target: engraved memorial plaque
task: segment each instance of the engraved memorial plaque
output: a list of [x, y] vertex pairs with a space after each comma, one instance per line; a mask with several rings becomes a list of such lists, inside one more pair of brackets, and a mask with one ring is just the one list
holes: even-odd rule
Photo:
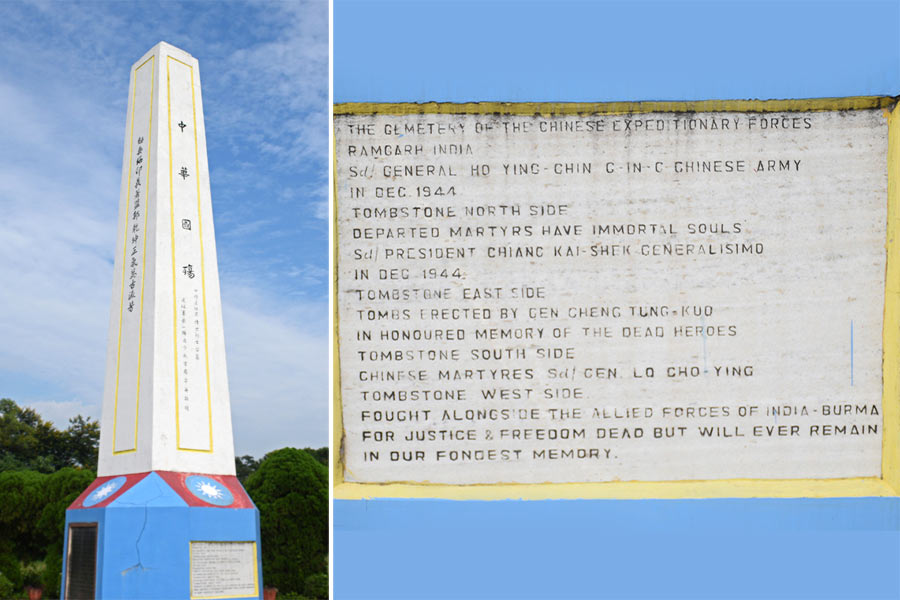
[[882, 371], [888, 212], [888, 120], [883, 105], [855, 110], [773, 110], [758, 102], [756, 110], [541, 109], [508, 107], [373, 110], [371, 105], [335, 115], [336, 254], [343, 473], [345, 482], [471, 484], [760, 479], [781, 480], [881, 477], [883, 432]]
[[93, 600], [95, 596], [97, 549], [97, 523], [82, 524], [69, 525], [66, 584], [65, 599], [70, 600]]
[[195, 541], [190, 543], [191, 585], [191, 599], [233, 597], [258, 597], [257, 554], [255, 542], [199, 542]]

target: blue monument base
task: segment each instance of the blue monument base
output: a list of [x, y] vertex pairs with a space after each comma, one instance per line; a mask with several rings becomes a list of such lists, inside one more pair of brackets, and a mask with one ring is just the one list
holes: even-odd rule
[[68, 508], [66, 518], [61, 598], [73, 600], [87, 598], [105, 599], [154, 600], [263, 598], [259, 513], [235, 476], [209, 475], [155, 471], [145, 473], [100, 477]]

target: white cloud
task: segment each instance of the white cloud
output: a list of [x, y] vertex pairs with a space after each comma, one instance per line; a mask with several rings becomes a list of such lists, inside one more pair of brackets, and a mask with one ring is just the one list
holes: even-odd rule
[[28, 406], [36, 411], [44, 420], [52, 423], [59, 429], [66, 429], [69, 425], [69, 419], [75, 415], [80, 415], [98, 420], [100, 416], [98, 407], [86, 404], [79, 401], [62, 401], [36, 400], [28, 403]]
[[317, 219], [321, 219], [326, 220], [329, 218], [329, 204], [327, 200], [321, 201], [314, 204], [314, 215]]
[[328, 385], [327, 318], [324, 303], [301, 304], [294, 302], [286, 304], [258, 297], [254, 290], [232, 290], [232, 299], [223, 306], [233, 418], [235, 425], [235, 447], [237, 453], [259, 456], [272, 449], [290, 445], [327, 446], [328, 403], [327, 398]]
[[281, 27], [279, 35], [270, 41], [237, 49], [225, 57], [220, 67], [223, 73], [222, 84], [227, 87], [229, 101], [223, 104], [223, 112], [216, 118], [224, 129], [217, 133], [228, 136], [240, 134], [256, 141], [256, 149], [285, 165], [302, 166], [311, 159], [325, 164], [320, 174], [323, 178], [327, 175], [328, 89], [322, 82], [328, 82], [328, 19], [327, 2], [319, 0], [311, 2], [268, 3], [265, 7], [275, 9], [267, 17], [278, 22]]
[[[0, 119], [0, 139], [9, 140], [0, 151], [0, 204], [3, 210], [0, 228], [0, 364], [5, 370], [19, 372], [32, 378], [50, 380], [80, 399], [68, 404], [93, 407], [98, 415], [102, 386], [116, 208], [119, 183], [119, 172], [79, 129], [65, 127], [90, 107], [82, 97], [60, 102], [54, 89], [47, 98], [6, 84], [0, 86], [0, 114], [17, 115], [18, 119]], [[94, 123], [99, 131], [108, 130], [110, 118], [99, 112]]]

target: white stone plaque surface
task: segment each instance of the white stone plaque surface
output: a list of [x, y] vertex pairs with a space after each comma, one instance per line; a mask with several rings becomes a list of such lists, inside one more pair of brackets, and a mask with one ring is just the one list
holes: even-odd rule
[[877, 477], [881, 474], [882, 332], [887, 201], [887, 122], [881, 109], [786, 113], [734, 112], [543, 116], [490, 114], [344, 115], [335, 116], [340, 367], [345, 481], [353, 482], [513, 483]]
[[257, 555], [255, 542], [190, 542], [191, 588], [191, 599], [233, 597], [258, 597]]

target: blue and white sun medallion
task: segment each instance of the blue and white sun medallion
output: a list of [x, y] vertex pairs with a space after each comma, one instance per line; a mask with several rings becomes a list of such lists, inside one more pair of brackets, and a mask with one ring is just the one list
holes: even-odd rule
[[221, 483], [209, 477], [193, 475], [186, 477], [185, 482], [186, 487], [194, 496], [207, 503], [219, 506], [230, 506], [234, 501], [233, 494]]
[[122, 487], [126, 481], [126, 476], [120, 476], [107, 481], [95, 489], [81, 504], [85, 507], [91, 507], [103, 501], [109, 497]]

